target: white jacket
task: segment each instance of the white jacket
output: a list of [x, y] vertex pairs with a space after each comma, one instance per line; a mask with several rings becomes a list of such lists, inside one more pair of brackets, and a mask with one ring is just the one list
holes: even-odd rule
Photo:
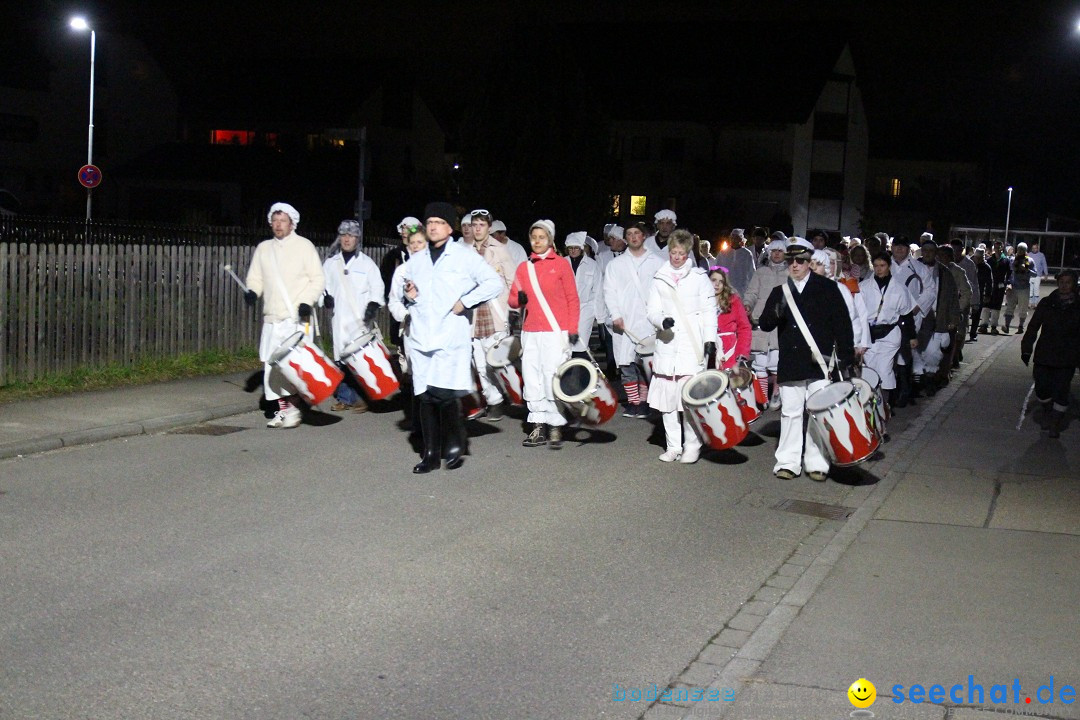
[[873, 275], [860, 282], [860, 290], [858, 297], [863, 305], [869, 325], [889, 325], [897, 323], [900, 317], [910, 312], [914, 307], [914, 301], [907, 289], [896, 277], [891, 277], [883, 295]]
[[[247, 287], [263, 298], [263, 322], [276, 322], [298, 318], [298, 305], [303, 304], [314, 306], [323, 294], [325, 280], [318, 252], [309, 240], [293, 233], [281, 239], [273, 238], [261, 242], [256, 248], [246, 278]], [[288, 297], [288, 302], [282, 292], [282, 286]]]
[[571, 350], [581, 352], [587, 349], [594, 322], [597, 318], [599, 310], [598, 306], [602, 305], [603, 280], [598, 263], [593, 259], [587, 256], [583, 256], [575, 273], [575, 280], [580, 302], [580, 309], [578, 330], [579, 341]]
[[852, 323], [854, 347], [868, 349], [872, 343], [870, 338], [866, 310], [860, 298], [856, 297], [844, 283], [838, 282], [848, 310]]
[[359, 249], [346, 265], [342, 253], [335, 254], [323, 263], [326, 293], [335, 299], [332, 320], [334, 354], [340, 360], [343, 349], [367, 329], [363, 322], [363, 315], [369, 302], [375, 302], [380, 305], [384, 304], [384, 285], [378, 266]]
[[[653, 370], [655, 374], [674, 376], [695, 374], [705, 368], [704, 343], [717, 341], [717, 307], [714, 289], [706, 273], [688, 259], [681, 268], [675, 270], [668, 261], [657, 271], [650, 287], [647, 309], [648, 318], [657, 333]], [[673, 318], [674, 326], [669, 330], [661, 330], [664, 318]]]
[[[637, 258], [628, 251], [611, 260], [605, 272], [603, 284], [603, 295], [608, 317], [607, 322], [609, 326], [617, 319], [622, 319], [626, 329], [640, 341], [653, 334], [655, 330], [648, 319], [646, 310], [649, 289], [653, 277], [666, 260], [653, 253], [647, 251]], [[623, 333], [613, 332], [613, 354], [618, 365], [629, 365], [636, 360], [636, 343]]]

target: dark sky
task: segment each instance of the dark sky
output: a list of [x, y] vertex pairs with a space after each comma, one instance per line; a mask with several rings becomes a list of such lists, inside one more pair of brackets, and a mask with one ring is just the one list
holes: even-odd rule
[[[50, 22], [80, 7], [93, 17], [100, 32], [115, 30], [144, 39], [166, 68], [196, 77], [202, 65], [274, 53], [282, 57], [308, 58], [354, 53], [436, 68], [448, 78], [464, 77], [475, 54], [498, 52], [508, 27], [536, 23], [655, 22], [657, 33], [628, 38], [609, 47], [612, 60], [626, 53], [677, 52], [679, 39], [662, 33], [664, 22], [709, 22], [717, 24], [716, 51], [722, 59], [725, 32], [738, 32], [741, 22], [838, 23], [848, 28], [869, 120], [873, 155], [974, 160], [988, 164], [994, 183], [1017, 186], [1014, 211], [1080, 216], [1080, 139], [1074, 118], [1080, 99], [1080, 1], [884, 2], [873, 0], [827, 2], [721, 2], [706, 0], [646, 4], [557, 0], [540, 4], [502, 0], [475, 0], [464, 3], [399, 0], [388, 2], [190, 2], [161, 4], [139, 0], [87, 0], [82, 4], [45, 0], [24, 11], [38, 22]], [[814, 53], [813, 33], [798, 47], [772, 45], [766, 31], [760, 39], [760, 52]], [[312, 79], [333, 92], [335, 84], [349, 81], [329, 70], [325, 78]]]

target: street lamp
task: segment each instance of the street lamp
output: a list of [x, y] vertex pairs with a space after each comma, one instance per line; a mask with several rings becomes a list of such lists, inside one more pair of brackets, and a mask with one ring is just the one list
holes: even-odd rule
[[[88, 143], [87, 165], [93, 165], [93, 141], [94, 91], [96, 34], [83, 17], [76, 16], [71, 19], [69, 24], [71, 28], [77, 31], [90, 31], [90, 77], [89, 110]], [[92, 188], [87, 188], [86, 220], [89, 222], [91, 218], [91, 208]]]
[[1011, 211], [1011, 202], [1013, 191], [1013, 187], [1009, 186], [1008, 189], [1008, 196], [1007, 213], [1004, 234], [1004, 245], [1008, 245], [1008, 235]]

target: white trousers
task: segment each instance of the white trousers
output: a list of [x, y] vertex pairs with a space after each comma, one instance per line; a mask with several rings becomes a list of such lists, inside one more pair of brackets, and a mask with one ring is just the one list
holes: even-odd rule
[[662, 412], [663, 423], [665, 432], [666, 450], [680, 453], [695, 454], [701, 452], [702, 442], [684, 412], [680, 422], [679, 411]]
[[935, 332], [931, 337], [924, 351], [913, 350], [913, 372], [917, 375], [937, 372], [940, 368], [944, 355], [944, 350], [948, 348], [950, 341], [949, 333]]
[[779, 349], [769, 350], [770, 351], [754, 352], [751, 353], [752, 363], [753, 370], [758, 377], [764, 377], [770, 374], [776, 374], [778, 365], [779, 355]]
[[494, 335], [484, 338], [472, 338], [473, 363], [479, 377], [482, 392], [488, 405], [495, 405], [503, 402], [504, 398], [496, 382], [492, 368], [487, 364], [486, 357], [487, 351], [498, 341], [499, 335]]
[[781, 432], [778, 447], [775, 454], [776, 462], [773, 469], [774, 473], [782, 469], [787, 469], [798, 475], [802, 473], [804, 464], [807, 472], [828, 472], [829, 462], [810, 434], [808, 425], [804, 427], [805, 405], [807, 397], [817, 390], [828, 385], [830, 381], [823, 379], [811, 381], [801, 381], [780, 383], [781, 411]]
[[554, 332], [521, 332], [523, 395], [529, 411], [527, 422], [559, 426], [566, 425], [566, 419], [561, 413], [554, 394], [553, 383], [558, 367], [570, 358], [570, 348], [568, 342], [568, 333], [564, 331]]
[[1035, 277], [1030, 280], [1030, 291], [1029, 295], [1030, 305], [1034, 306], [1038, 304], [1040, 296], [1041, 284], [1042, 278], [1040, 275], [1039, 277]]
[[259, 356], [264, 363], [264, 394], [269, 401], [298, 394], [298, 390], [284, 377], [275, 364], [269, 362], [271, 356], [278, 347], [288, 338], [297, 331], [303, 331], [306, 325], [308, 331], [304, 338], [311, 343], [313, 339], [312, 333], [313, 323], [299, 324], [294, 319], [288, 319], [283, 321], [263, 323], [260, 339]]
[[897, 326], [886, 336], [872, 343], [864, 355], [863, 361], [865, 365], [876, 372], [880, 378], [882, 390], [896, 389], [896, 379], [894, 369], [894, 361], [899, 350], [901, 341], [901, 329]]

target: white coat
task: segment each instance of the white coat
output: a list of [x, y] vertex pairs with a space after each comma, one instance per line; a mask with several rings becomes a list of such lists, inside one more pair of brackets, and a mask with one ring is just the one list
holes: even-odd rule
[[911, 312], [914, 306], [914, 301], [908, 290], [898, 278], [892, 277], [887, 285], [883, 295], [873, 276], [860, 281], [860, 291], [857, 296], [861, 301], [869, 325], [885, 325], [896, 324], [901, 316]]
[[335, 299], [332, 320], [333, 342], [335, 357], [340, 358], [345, 347], [366, 331], [363, 316], [369, 301], [383, 306], [385, 287], [378, 266], [363, 252], [358, 251], [346, 264], [341, 253], [335, 254], [323, 263], [326, 293]]
[[670, 245], [665, 245], [665, 247], [661, 248], [658, 243], [654, 234], [646, 238], [644, 242], [644, 247], [650, 252], [659, 255], [663, 261], [667, 261], [669, 256], [669, 249]]
[[579, 340], [577, 344], [573, 346], [572, 351], [582, 352], [587, 349], [593, 326], [598, 314], [599, 307], [602, 303], [603, 281], [599, 265], [595, 260], [587, 256], [583, 256], [575, 273], [575, 281], [580, 302], [580, 309], [578, 330]]
[[853, 344], [855, 348], [869, 348], [871, 344], [867, 317], [865, 307], [858, 297], [856, 297], [844, 283], [838, 282], [852, 321], [853, 335]]
[[[717, 342], [717, 308], [715, 291], [706, 273], [694, 265], [692, 259], [688, 259], [682, 268], [675, 270], [668, 261], [657, 271], [651, 284], [647, 306], [648, 319], [657, 335], [653, 372], [657, 375], [679, 376], [692, 375], [704, 369], [703, 345], [707, 342]], [[664, 319], [671, 317], [675, 325], [668, 331], [661, 330]], [[681, 304], [682, 314], [677, 306]]]
[[[411, 280], [418, 290], [415, 302], [409, 306], [411, 350], [410, 360], [414, 370], [414, 389], [417, 395], [425, 392], [428, 386], [457, 390], [467, 390], [473, 387], [470, 313], [456, 315], [451, 311], [459, 299], [468, 309], [496, 297], [505, 289], [503, 280], [472, 247], [448, 241], [436, 263], [432, 262], [430, 248], [413, 255], [402, 267], [402, 281]], [[424, 354], [427, 358], [417, 358], [416, 354]]]
[[[666, 261], [661, 256], [647, 251], [637, 258], [628, 250], [612, 260], [608, 266], [604, 276], [603, 295], [607, 311], [609, 327], [616, 319], [623, 319], [624, 327], [634, 336], [640, 340], [654, 334], [655, 329], [647, 318], [647, 301], [649, 288], [653, 277]], [[637, 356], [635, 343], [624, 333], [612, 332], [613, 352], [617, 364], [621, 366], [633, 363]]]

